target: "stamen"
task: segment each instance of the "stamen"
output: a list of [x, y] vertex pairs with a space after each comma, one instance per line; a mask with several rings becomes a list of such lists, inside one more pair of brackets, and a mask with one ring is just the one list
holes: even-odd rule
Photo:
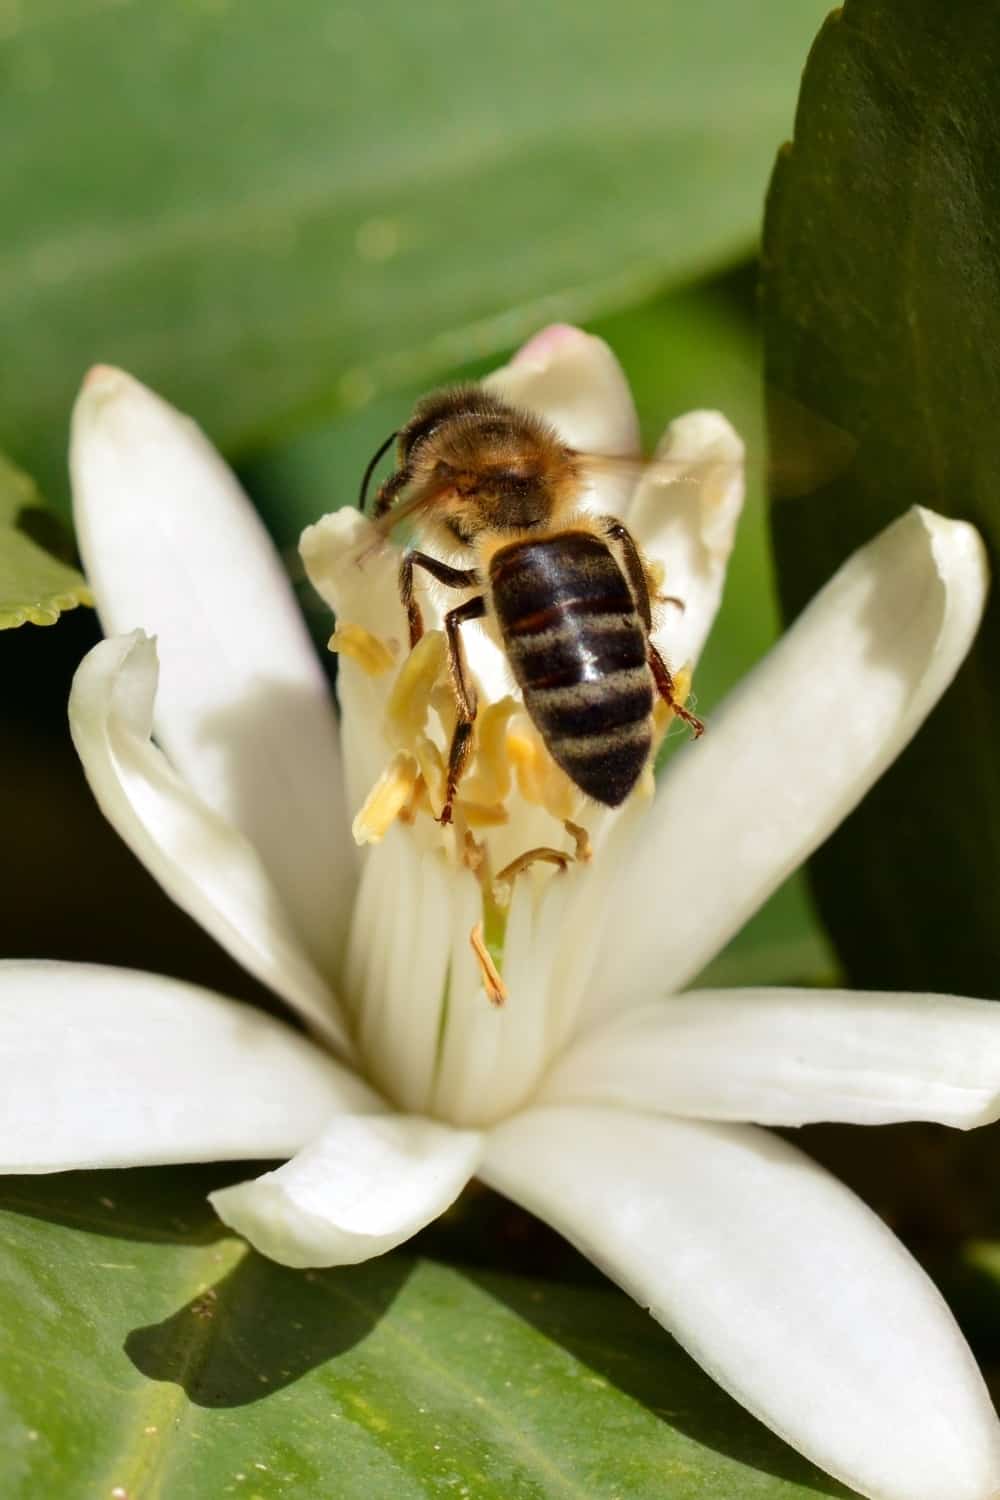
[[500, 827], [506, 825], [509, 821], [509, 813], [506, 807], [500, 803], [489, 805], [469, 802], [462, 798], [460, 802], [461, 811], [468, 825], [474, 828]]
[[483, 867], [487, 857], [487, 852], [485, 844], [477, 840], [470, 830], [466, 830], [463, 841], [462, 863], [474, 874], [478, 874]]
[[508, 993], [498, 970], [486, 946], [483, 935], [483, 925], [480, 920], [470, 932], [470, 944], [478, 962], [485, 991], [491, 1003], [496, 1007], [504, 1006]]
[[474, 770], [464, 777], [461, 787], [461, 797], [481, 804], [503, 803], [509, 794], [512, 782], [511, 767], [507, 751], [507, 736], [509, 721], [520, 706], [513, 697], [507, 696], [489, 705], [478, 714], [476, 724], [476, 756]]
[[520, 794], [524, 799], [537, 805], [544, 805], [542, 751], [541, 741], [525, 716], [520, 714], [509, 729], [506, 745], [508, 761], [513, 764]]
[[571, 818], [579, 809], [583, 799], [579, 790], [552, 758], [538, 733], [526, 716], [519, 715], [507, 734], [506, 751], [507, 759], [514, 765], [520, 794], [526, 800], [542, 807], [560, 821]]
[[352, 824], [352, 832], [355, 842], [359, 845], [379, 843], [391, 825], [406, 807], [417, 785], [420, 773], [418, 764], [413, 754], [400, 750], [393, 758], [376, 782]]
[[337, 628], [330, 637], [327, 644], [330, 651], [345, 655], [355, 662], [370, 676], [379, 676], [391, 669], [395, 661], [394, 654], [388, 643], [360, 625], [348, 623]]
[[493, 886], [494, 897], [499, 904], [504, 905], [509, 904], [513, 884], [518, 875], [524, 872], [534, 864], [540, 862], [555, 864], [564, 870], [575, 859], [574, 855], [546, 846], [538, 846], [519, 855], [501, 870], [494, 879]]
[[424, 729], [433, 688], [444, 667], [446, 651], [445, 639], [441, 631], [434, 630], [426, 633], [408, 655], [400, 670], [388, 700], [386, 716], [390, 737], [396, 745], [410, 746]]
[[579, 862], [584, 863], [590, 862], [593, 856], [593, 850], [588, 831], [584, 828], [568, 819], [564, 819], [564, 825], [565, 829], [573, 839], [575, 844], [574, 859]]
[[412, 748], [419, 765], [426, 789], [428, 805], [434, 818], [439, 817], [446, 793], [446, 767], [443, 755], [437, 745], [425, 733], [419, 733], [416, 738]]

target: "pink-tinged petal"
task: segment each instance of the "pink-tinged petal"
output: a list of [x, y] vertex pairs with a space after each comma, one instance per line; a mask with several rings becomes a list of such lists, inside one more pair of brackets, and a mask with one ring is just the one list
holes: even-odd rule
[[99, 366], [86, 380], [74, 411], [70, 459], [76, 529], [86, 570], [106, 635], [142, 629], [159, 637], [161, 683], [156, 706], [156, 737], [198, 797], [253, 842], [313, 955], [324, 966], [340, 951], [353, 877], [334, 711], [324, 677], [276, 550], [233, 475], [197, 426], [124, 372]]
[[0, 1113], [0, 1172], [33, 1173], [92, 1168], [286, 1156], [299, 1149], [339, 1112], [379, 1111], [385, 1106], [358, 1078], [299, 1033], [258, 1010], [180, 981], [142, 972], [52, 961], [0, 961], [0, 1053], [4, 1066], [3, 1103]]
[[793, 624], [779, 643], [713, 715], [703, 738], [685, 748], [673, 759], [620, 873], [606, 919], [604, 953], [590, 991], [591, 1016], [683, 987], [779, 885], [842, 821], [913, 736], [951, 681], [976, 634], [988, 588], [987, 560], [979, 534], [969, 525], [915, 507], [851, 557]]
[[581, 1038], [555, 1065], [539, 1093], [539, 1103], [581, 1102], [711, 1120], [794, 1126], [823, 1120], [872, 1125], [922, 1119], [968, 1130], [1000, 1118], [1000, 1006], [991, 1001], [939, 995], [859, 992], [828, 989], [734, 989], [690, 992], [631, 1011]]
[[628, 383], [616, 357], [604, 341], [568, 325], [559, 324], [546, 329], [525, 344], [511, 362], [487, 377], [483, 383], [512, 404], [530, 410], [550, 422], [567, 445], [596, 454], [635, 456], [641, 451], [638, 419]]
[[336, 1117], [321, 1136], [279, 1170], [209, 1195], [220, 1217], [271, 1259], [293, 1267], [324, 1267], [358, 1263], [397, 1246], [433, 1220], [453, 1202], [476, 1170], [481, 1150], [481, 1136], [417, 1116], [368, 1114]]
[[695, 666], [718, 610], [744, 497], [744, 444], [729, 422], [718, 412], [696, 410], [672, 421], [657, 450], [656, 463], [649, 468], [626, 512], [625, 520], [648, 558], [663, 567], [662, 593], [682, 601], [683, 609], [673, 604], [660, 605], [655, 614], [655, 639], [671, 667]]
[[233, 957], [295, 1008], [310, 1025], [347, 1056], [351, 1047], [330, 989], [309, 958], [258, 855], [246, 838], [197, 797], [179, 776], [150, 737], [157, 684], [156, 644], [138, 632], [99, 643], [83, 660], [74, 678], [69, 707], [70, 730], [90, 786], [104, 815], [171, 898], [213, 936]]
[[994, 1500], [1000, 1490], [1000, 1425], [976, 1363], [939, 1292], [878, 1217], [811, 1160], [776, 1137], [752, 1128], [677, 1121], [605, 1109], [568, 1107], [531, 1110], [495, 1130], [488, 1138], [481, 1177], [564, 1234], [660, 1321], [724, 1388], [807, 1457], [872, 1500]]

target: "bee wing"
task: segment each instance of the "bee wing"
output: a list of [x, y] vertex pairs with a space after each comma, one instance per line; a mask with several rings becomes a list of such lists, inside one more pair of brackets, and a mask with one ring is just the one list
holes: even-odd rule
[[419, 511], [428, 509], [450, 492], [450, 486], [413, 483], [405, 488], [400, 496], [373, 524], [381, 539], [387, 538], [397, 525], [413, 516]]
[[[848, 431], [770, 386], [766, 392], [772, 443], [767, 466], [768, 489], [775, 498], [793, 498], [810, 494], [836, 479], [850, 467], [859, 443]], [[647, 460], [639, 456], [602, 455], [579, 451], [576, 456], [581, 477], [588, 482], [609, 478], [619, 480], [629, 495], [644, 478], [663, 484], [703, 481], [710, 476], [725, 479], [727, 470], [736, 472], [742, 461], [708, 457], [703, 458], [659, 456]]]
[[737, 476], [742, 466], [741, 461], [728, 458], [656, 457], [650, 459], [576, 452], [579, 478], [588, 488], [600, 484], [602, 508], [620, 516], [629, 508], [641, 484], [651, 482], [659, 486], [682, 485], [686, 482], [694, 482], [700, 485], [710, 480], [724, 484], [730, 475]]

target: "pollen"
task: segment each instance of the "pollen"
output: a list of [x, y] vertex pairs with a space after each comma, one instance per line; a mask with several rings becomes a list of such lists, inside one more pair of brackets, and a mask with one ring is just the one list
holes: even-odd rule
[[346, 624], [336, 629], [327, 642], [329, 651], [347, 656], [359, 666], [370, 676], [381, 676], [393, 667], [395, 659], [390, 644], [358, 624]]
[[394, 756], [373, 787], [353, 822], [351, 831], [357, 845], [379, 844], [391, 825], [407, 807], [417, 788], [421, 772], [416, 758], [407, 751], [399, 751]]

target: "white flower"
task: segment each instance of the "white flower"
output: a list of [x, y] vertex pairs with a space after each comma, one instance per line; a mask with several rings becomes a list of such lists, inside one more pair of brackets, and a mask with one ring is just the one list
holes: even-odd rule
[[[1000, 1115], [1000, 1010], [987, 1002], [938, 996], [756, 990], [678, 994], [769, 893], [842, 819], [915, 731], [951, 679], [976, 630], [987, 586], [982, 546], [970, 527], [915, 509], [850, 559], [747, 681], [712, 717], [708, 734], [673, 759], [655, 796], [588, 820], [595, 857], [561, 872], [537, 866], [515, 880], [509, 909], [495, 905], [474, 847], [418, 810], [420, 787], [410, 776], [411, 822], [389, 824], [384, 802], [359, 830], [383, 842], [356, 852], [349, 823], [389, 760], [432, 741], [441, 694], [397, 677], [407, 657], [391, 552], [356, 561], [361, 518], [344, 511], [305, 534], [307, 568], [349, 624], [398, 643], [394, 669], [370, 675], [383, 646], [358, 631], [341, 658], [342, 732], [274, 551], [234, 479], [196, 428], [123, 373], [100, 369], [91, 374], [74, 416], [72, 463], [79, 539], [107, 637], [79, 666], [70, 708], [73, 736], [101, 809], [171, 896], [307, 1022], [315, 1042], [251, 1008], [153, 974], [41, 962], [3, 965], [0, 1019], [7, 1070], [0, 1169], [14, 1171], [287, 1155], [287, 1166], [213, 1195], [219, 1214], [273, 1258], [295, 1266], [353, 1263], [397, 1245], [443, 1210], [474, 1173], [557, 1227], [654, 1314], [730, 1393], [818, 1464], [878, 1500], [987, 1500], [1000, 1494], [1000, 1428], [972, 1357], [939, 1294], [878, 1218], [808, 1158], [758, 1125], [927, 1119], [967, 1128]], [[721, 417], [697, 413], [673, 425], [665, 449], [689, 477], [668, 490], [647, 482], [627, 519], [687, 610], [666, 610], [661, 644], [676, 668], [695, 660], [717, 604], [739, 504], [738, 442]], [[585, 449], [631, 453], [638, 437], [620, 368], [601, 342], [561, 328], [535, 339], [495, 380]], [[526, 806], [517, 786], [493, 785], [510, 821], [472, 830], [492, 871], [530, 842], [574, 847], [529, 734], [519, 774], [542, 801]], [[509, 997], [492, 1006], [468, 935], [483, 916]], [[491, 682], [498, 658], [476, 625], [469, 646], [480, 677]], [[483, 749], [470, 777], [503, 776], [504, 757]]]

